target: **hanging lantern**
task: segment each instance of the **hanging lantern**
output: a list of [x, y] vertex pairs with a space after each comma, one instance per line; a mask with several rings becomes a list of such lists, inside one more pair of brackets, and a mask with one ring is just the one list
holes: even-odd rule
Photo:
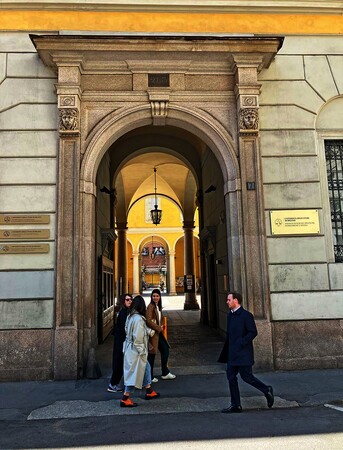
[[156, 168], [154, 168], [154, 182], [155, 198], [155, 202], [154, 209], [150, 211], [151, 219], [154, 225], [155, 223], [156, 227], [159, 223], [160, 224], [162, 216], [162, 210], [160, 209], [158, 209], [157, 200], [157, 195], [156, 176]]

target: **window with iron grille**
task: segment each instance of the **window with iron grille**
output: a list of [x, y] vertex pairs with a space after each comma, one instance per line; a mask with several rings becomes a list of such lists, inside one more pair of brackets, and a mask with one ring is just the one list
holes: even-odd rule
[[335, 259], [336, 262], [343, 262], [343, 237], [342, 233], [343, 229], [343, 140], [327, 140], [325, 143], [325, 152], [327, 172], [329, 196], [330, 205], [334, 247]]

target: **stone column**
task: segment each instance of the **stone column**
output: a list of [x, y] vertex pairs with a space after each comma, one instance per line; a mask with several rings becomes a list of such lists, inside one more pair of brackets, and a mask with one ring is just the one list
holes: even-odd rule
[[81, 91], [80, 90], [80, 71], [78, 65], [66, 64], [56, 61], [58, 69], [58, 82], [56, 86], [58, 99], [59, 121], [59, 133], [60, 137], [58, 159], [57, 192], [57, 227], [56, 250], [56, 289], [54, 347], [53, 351], [54, 365], [54, 379], [76, 379], [78, 375], [78, 362], [79, 358], [78, 339], [78, 328], [83, 325], [78, 323], [79, 249], [79, 179], [80, 157], [80, 129], [79, 124]]
[[245, 283], [246, 288], [245, 297], [249, 310], [253, 312], [256, 318], [263, 319], [267, 317], [268, 285], [266, 254], [266, 240], [264, 212], [260, 155], [258, 135], [259, 131], [259, 125], [258, 102], [261, 85], [257, 81], [258, 71], [262, 64], [262, 56], [245, 54], [233, 56], [236, 66], [236, 84], [235, 91], [236, 95], [239, 130], [239, 156], [241, 175], [241, 196], [244, 242], [243, 246], [245, 269]]
[[96, 236], [96, 216], [95, 211], [97, 187], [93, 182], [80, 181], [80, 216], [82, 220], [80, 224], [80, 242], [79, 255], [80, 279], [79, 284], [80, 286], [78, 316], [79, 332], [79, 345], [80, 377], [86, 374], [86, 368], [90, 366], [88, 362], [91, 349], [95, 348], [97, 342], [96, 329], [96, 310], [97, 306], [96, 299]]
[[133, 251], [132, 256], [133, 254], [133, 296], [139, 295], [140, 293], [140, 268], [139, 255], [140, 255], [138, 251]]
[[176, 289], [175, 268], [175, 252], [174, 250], [170, 250], [168, 256], [168, 264], [169, 284], [168, 291], [169, 295], [175, 295], [177, 294]]
[[195, 289], [194, 259], [193, 231], [194, 227], [194, 222], [185, 222], [183, 227], [184, 231], [184, 267], [185, 275], [193, 276], [193, 280], [194, 292], [188, 292], [185, 288], [185, 297], [184, 310], [195, 310], [199, 309], [199, 305], [196, 298]]
[[118, 299], [122, 295], [127, 292], [128, 287], [127, 266], [127, 223], [125, 222], [123, 223], [117, 223], [116, 227], [118, 236], [117, 243], [118, 247], [117, 248], [117, 274], [118, 278], [117, 283], [117, 291]]

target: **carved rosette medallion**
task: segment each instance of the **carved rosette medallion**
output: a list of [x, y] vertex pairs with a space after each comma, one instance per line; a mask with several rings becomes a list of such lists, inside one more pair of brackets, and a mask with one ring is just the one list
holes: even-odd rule
[[65, 135], [79, 135], [79, 113], [78, 109], [72, 108], [63, 108], [59, 110], [59, 130], [60, 134]]
[[258, 106], [257, 101], [257, 96], [253, 96], [251, 95], [249, 96], [242, 96], [241, 99], [241, 103], [243, 107], [254, 107], [256, 108]]
[[75, 106], [76, 102], [76, 100], [75, 96], [61, 96], [60, 101], [60, 105], [63, 106], [72, 107], [70, 106]]
[[258, 133], [259, 124], [258, 109], [256, 108], [245, 108], [240, 110], [239, 124], [240, 132], [241, 135], [257, 135]]

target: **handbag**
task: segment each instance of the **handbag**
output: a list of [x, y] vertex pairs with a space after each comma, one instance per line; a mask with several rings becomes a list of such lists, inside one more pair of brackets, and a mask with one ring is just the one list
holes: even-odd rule
[[169, 340], [167, 338], [168, 333], [167, 330], [167, 317], [163, 317], [162, 321], [163, 329], [162, 333], [164, 337], [167, 340], [165, 341]]

